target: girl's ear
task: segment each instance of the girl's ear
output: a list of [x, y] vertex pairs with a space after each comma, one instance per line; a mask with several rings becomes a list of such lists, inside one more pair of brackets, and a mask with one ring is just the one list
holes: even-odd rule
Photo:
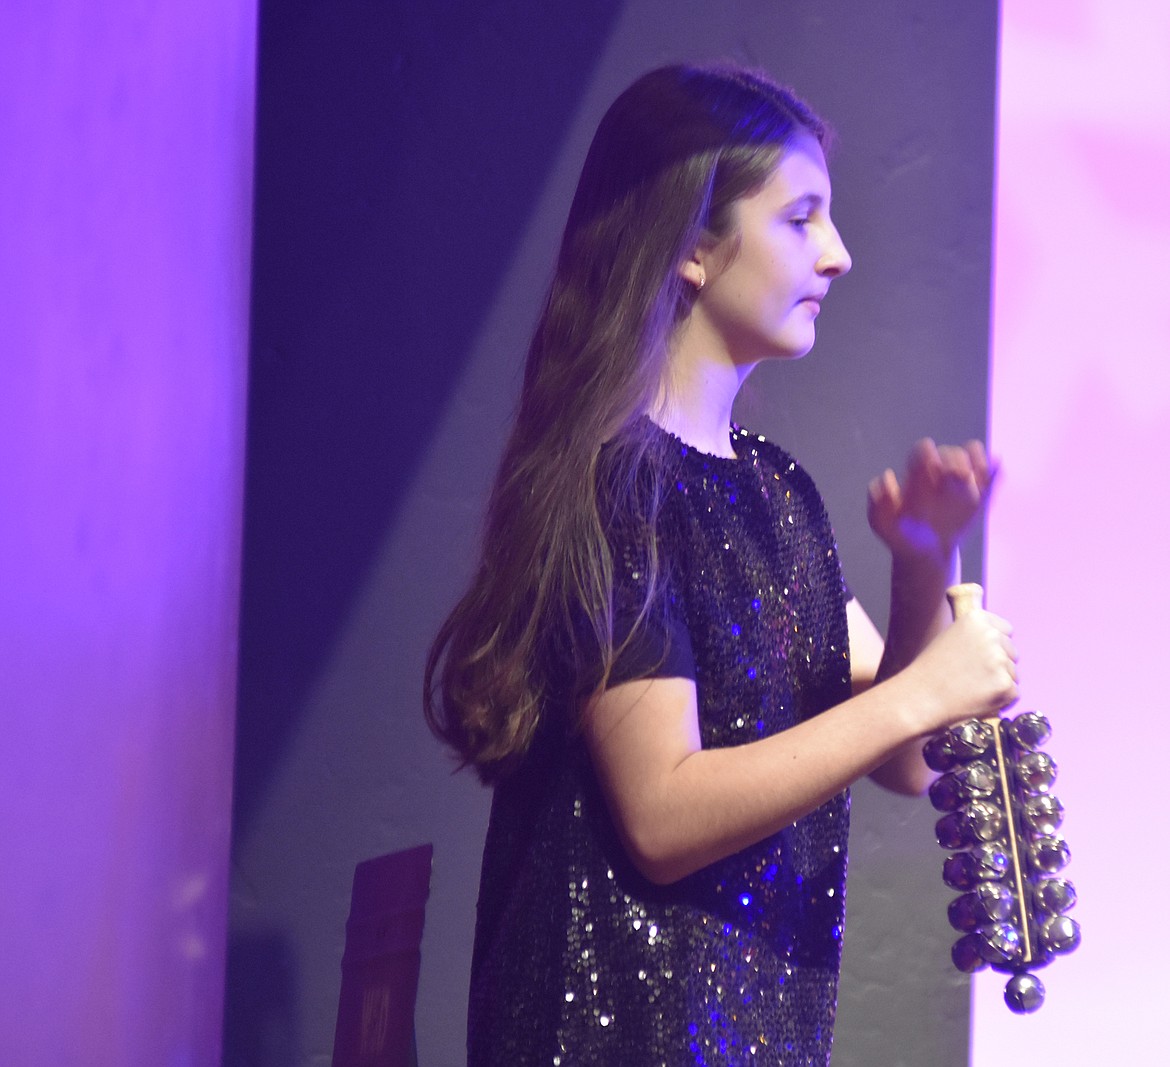
[[697, 252], [679, 266], [679, 274], [682, 279], [693, 287], [696, 291], [700, 291], [706, 283], [706, 272], [700, 258], [700, 254]]

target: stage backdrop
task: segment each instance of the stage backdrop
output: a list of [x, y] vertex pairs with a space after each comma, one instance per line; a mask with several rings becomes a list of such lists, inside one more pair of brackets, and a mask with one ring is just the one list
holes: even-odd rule
[[241, 530], [256, 15], [254, 0], [185, 0], [160, 5], [133, 0], [5, 0], [0, 12], [0, 1060], [6, 1067], [215, 1065], [220, 1055]]
[[972, 1062], [978, 1067], [1023, 1063], [1148, 1065], [1164, 1060], [1170, 929], [1162, 919], [1162, 881], [1170, 870], [1164, 853], [1167, 741], [1162, 673], [1170, 629], [1160, 595], [1170, 584], [1166, 532], [1170, 524], [1170, 185], [1170, 12], [1161, 0], [1005, 0], [1003, 14], [997, 195], [992, 442], [1006, 464], [991, 517], [987, 571], [991, 604], [1014, 622], [1022, 655], [1022, 704], [1048, 713], [1056, 730], [1048, 750], [1061, 768], [1055, 791], [1067, 808], [1066, 832], [1074, 857], [1068, 873], [1081, 895], [1082, 948], [1040, 974], [1048, 987], [1047, 1003], [1035, 1017], [1013, 1018], [1001, 1004], [1002, 977], [980, 976], [976, 983]]

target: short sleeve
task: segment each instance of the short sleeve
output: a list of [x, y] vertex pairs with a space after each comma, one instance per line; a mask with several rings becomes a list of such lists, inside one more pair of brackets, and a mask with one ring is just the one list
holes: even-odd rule
[[[615, 659], [606, 683], [607, 687], [644, 678], [669, 677], [695, 678], [695, 663], [683, 599], [679, 593], [677, 568], [680, 562], [672, 552], [677, 539], [671, 535], [674, 524], [667, 507], [657, 508], [650, 503], [658, 497], [654, 486], [665, 478], [652, 462], [645, 461], [631, 480], [603, 481], [605, 485], [622, 485], [622, 492], [601, 491], [599, 500], [612, 561], [612, 630]], [[654, 523], [657, 539], [657, 572], [654, 598], [646, 605], [651, 572], [650, 523]]]
[[610, 688], [624, 682], [647, 678], [681, 677], [695, 679], [695, 665], [690, 636], [674, 599], [666, 596], [659, 610], [653, 610], [640, 626], [630, 635], [638, 612], [632, 609], [615, 611], [614, 626], [614, 645], [617, 655], [607, 683]]

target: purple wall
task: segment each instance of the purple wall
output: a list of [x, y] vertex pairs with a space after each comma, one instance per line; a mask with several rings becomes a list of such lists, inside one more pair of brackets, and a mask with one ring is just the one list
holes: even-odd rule
[[219, 1057], [234, 702], [247, 329], [255, 30], [252, 0], [195, 0], [162, 6], [126, 0], [50, 0], [6, 6], [0, 30], [0, 662], [0, 704], [4, 741], [0, 764], [0, 1062], [25, 1065], [76, 1063], [103, 1065], [215, 1064]]

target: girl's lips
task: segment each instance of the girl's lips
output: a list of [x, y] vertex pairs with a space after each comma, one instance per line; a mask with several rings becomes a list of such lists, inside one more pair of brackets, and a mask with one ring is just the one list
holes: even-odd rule
[[798, 302], [809, 306], [815, 315], [820, 311], [822, 301], [827, 294], [827, 288], [825, 291], [807, 295]]

